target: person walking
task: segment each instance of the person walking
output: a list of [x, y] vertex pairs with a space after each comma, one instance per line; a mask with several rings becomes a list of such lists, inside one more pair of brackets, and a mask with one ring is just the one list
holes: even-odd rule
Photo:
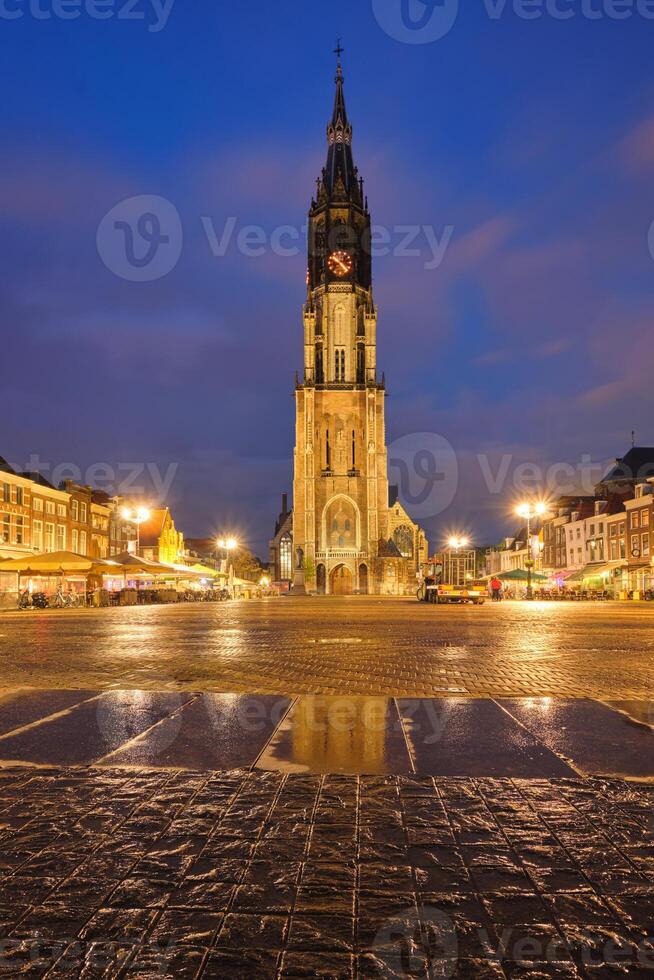
[[502, 595], [502, 582], [495, 575], [490, 582], [491, 595], [492, 601], [497, 602], [501, 601]]

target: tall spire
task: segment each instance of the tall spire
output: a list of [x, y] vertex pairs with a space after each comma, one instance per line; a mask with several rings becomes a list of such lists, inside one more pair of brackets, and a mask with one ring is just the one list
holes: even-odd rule
[[352, 140], [352, 127], [348, 119], [344, 94], [344, 80], [341, 57], [344, 50], [339, 39], [334, 53], [337, 55], [336, 88], [332, 118], [327, 128], [328, 154], [324, 180], [328, 194], [332, 195], [339, 186], [339, 177], [347, 197], [357, 185], [357, 173], [354, 165], [351, 146]]

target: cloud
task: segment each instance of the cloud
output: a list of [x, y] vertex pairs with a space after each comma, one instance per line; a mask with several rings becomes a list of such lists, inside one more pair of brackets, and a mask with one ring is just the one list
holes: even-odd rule
[[654, 114], [638, 123], [635, 127], [620, 140], [616, 148], [616, 155], [626, 173], [631, 175], [645, 173], [651, 173], [654, 169]]
[[625, 392], [626, 389], [624, 381], [613, 381], [595, 387], [581, 394], [578, 399], [581, 404], [590, 407], [600, 407], [608, 405], [614, 402], [619, 396]]

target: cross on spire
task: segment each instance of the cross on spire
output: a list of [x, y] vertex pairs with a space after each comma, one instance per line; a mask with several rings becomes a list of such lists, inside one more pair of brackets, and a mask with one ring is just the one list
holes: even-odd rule
[[337, 46], [334, 50], [334, 52], [337, 56], [339, 65], [341, 60], [341, 56], [345, 50], [342, 46], [341, 42], [342, 38], [341, 40], [340, 36], [337, 40]]

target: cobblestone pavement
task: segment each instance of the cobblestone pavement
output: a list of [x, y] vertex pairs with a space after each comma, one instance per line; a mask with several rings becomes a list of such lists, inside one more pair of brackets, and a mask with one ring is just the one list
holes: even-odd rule
[[[410, 601], [335, 599], [0, 615], [0, 756], [9, 766], [0, 769], [0, 974], [12, 977], [181, 977], [449, 977], [512, 978], [653, 976], [654, 966], [654, 851], [651, 783], [573, 775], [575, 771], [621, 773], [640, 778], [651, 771], [653, 614], [647, 606], [508, 604], [479, 609], [430, 607]], [[243, 762], [243, 717], [260, 725]], [[377, 776], [333, 774], [349, 764]], [[371, 728], [370, 706], [385, 723]]]
[[178, 690], [287, 694], [353, 694], [411, 696], [458, 695], [505, 697], [529, 695], [576, 697], [650, 698], [653, 688], [654, 610], [649, 604], [573, 603], [508, 603], [478, 607], [429, 606], [410, 599], [337, 598], [236, 602], [223, 605], [192, 605], [72, 611], [16, 612], [0, 614], [0, 684], [7, 687]]
[[33, 770], [17, 768], [0, 772], [0, 971], [11, 977], [369, 977], [373, 976], [592, 977], [651, 975], [653, 967], [654, 849], [651, 819], [654, 787], [611, 780], [521, 780], [342, 777], [247, 773], [155, 772], [144, 770]]

